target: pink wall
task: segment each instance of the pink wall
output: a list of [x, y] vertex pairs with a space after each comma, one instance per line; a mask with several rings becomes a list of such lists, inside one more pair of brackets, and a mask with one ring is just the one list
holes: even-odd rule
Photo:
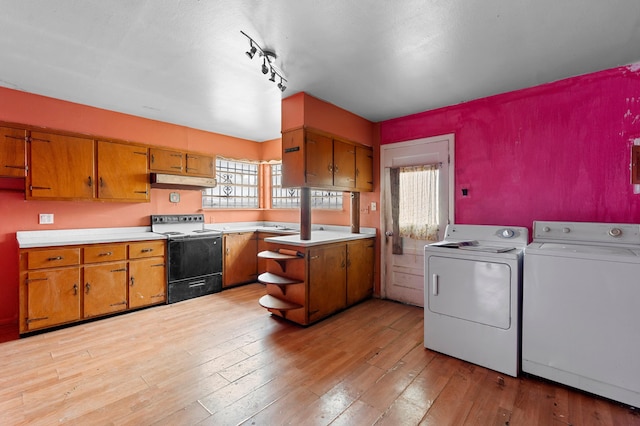
[[[635, 195], [630, 180], [630, 149], [634, 138], [640, 138], [640, 66], [636, 64], [572, 78], [532, 88], [521, 90], [383, 122], [380, 126], [381, 145], [448, 133], [455, 133], [455, 219], [456, 223], [531, 226], [534, 220], [550, 220], [640, 223], [640, 195]], [[461, 188], [469, 188], [468, 196], [462, 197]]]

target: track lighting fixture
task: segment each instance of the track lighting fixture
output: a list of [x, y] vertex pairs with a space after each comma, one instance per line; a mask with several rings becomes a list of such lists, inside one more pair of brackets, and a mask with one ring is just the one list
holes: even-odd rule
[[284, 82], [288, 81], [283, 76], [281, 72], [275, 66], [275, 59], [278, 57], [274, 51], [262, 49], [254, 40], [241, 30], [242, 34], [249, 39], [250, 45], [250, 49], [245, 53], [251, 60], [258, 52], [259, 57], [263, 57], [263, 63], [261, 69], [262, 73], [266, 75], [266, 74], [270, 73], [269, 81], [275, 82], [277, 76], [281, 81], [276, 85], [283, 93], [286, 89]]

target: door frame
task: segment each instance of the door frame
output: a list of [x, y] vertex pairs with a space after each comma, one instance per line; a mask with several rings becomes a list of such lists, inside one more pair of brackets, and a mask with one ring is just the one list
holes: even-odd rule
[[387, 299], [387, 272], [385, 255], [387, 251], [386, 222], [386, 215], [389, 214], [386, 210], [387, 183], [385, 177], [385, 170], [387, 157], [391, 154], [386, 152], [395, 148], [416, 147], [425, 146], [430, 143], [439, 142], [446, 140], [448, 144], [449, 169], [448, 182], [448, 223], [453, 225], [455, 217], [455, 134], [453, 133], [438, 135], [402, 142], [392, 143], [381, 145], [380, 150], [380, 202], [380, 226], [381, 234], [380, 257], [380, 295], [382, 299]]

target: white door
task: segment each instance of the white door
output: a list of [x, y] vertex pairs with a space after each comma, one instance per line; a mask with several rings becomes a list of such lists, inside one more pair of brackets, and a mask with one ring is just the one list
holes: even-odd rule
[[381, 146], [382, 201], [381, 205], [382, 255], [381, 291], [382, 297], [419, 306], [424, 305], [424, 246], [431, 241], [401, 237], [402, 254], [392, 254], [393, 225], [390, 177], [390, 168], [436, 164], [440, 164], [439, 197], [440, 226], [437, 240], [443, 239], [446, 223], [453, 223], [454, 134], [450, 134]]

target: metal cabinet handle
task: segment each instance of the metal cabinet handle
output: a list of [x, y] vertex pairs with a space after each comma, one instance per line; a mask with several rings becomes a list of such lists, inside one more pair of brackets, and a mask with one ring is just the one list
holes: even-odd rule
[[55, 256], [57, 257], [53, 257], [47, 258], [48, 261], [52, 261], [63, 260], [63, 256]]
[[103, 252], [98, 255], [99, 256], [109, 256], [113, 255], [113, 252], [109, 251], [107, 252]]
[[141, 250], [142, 253], [146, 253], [151, 252], [154, 250], [151, 248], [145, 248]]
[[85, 294], [89, 294], [90, 289], [90, 285], [91, 284], [87, 283], [85, 285]]
[[77, 295], [78, 293], [78, 285], [76, 284], [73, 285], [74, 295]]
[[88, 186], [91, 187], [92, 187], [93, 183], [93, 180], [91, 176], [89, 176], [88, 179]]
[[135, 282], [135, 280], [133, 276], [131, 277], [130, 278], [130, 286], [133, 287]]

